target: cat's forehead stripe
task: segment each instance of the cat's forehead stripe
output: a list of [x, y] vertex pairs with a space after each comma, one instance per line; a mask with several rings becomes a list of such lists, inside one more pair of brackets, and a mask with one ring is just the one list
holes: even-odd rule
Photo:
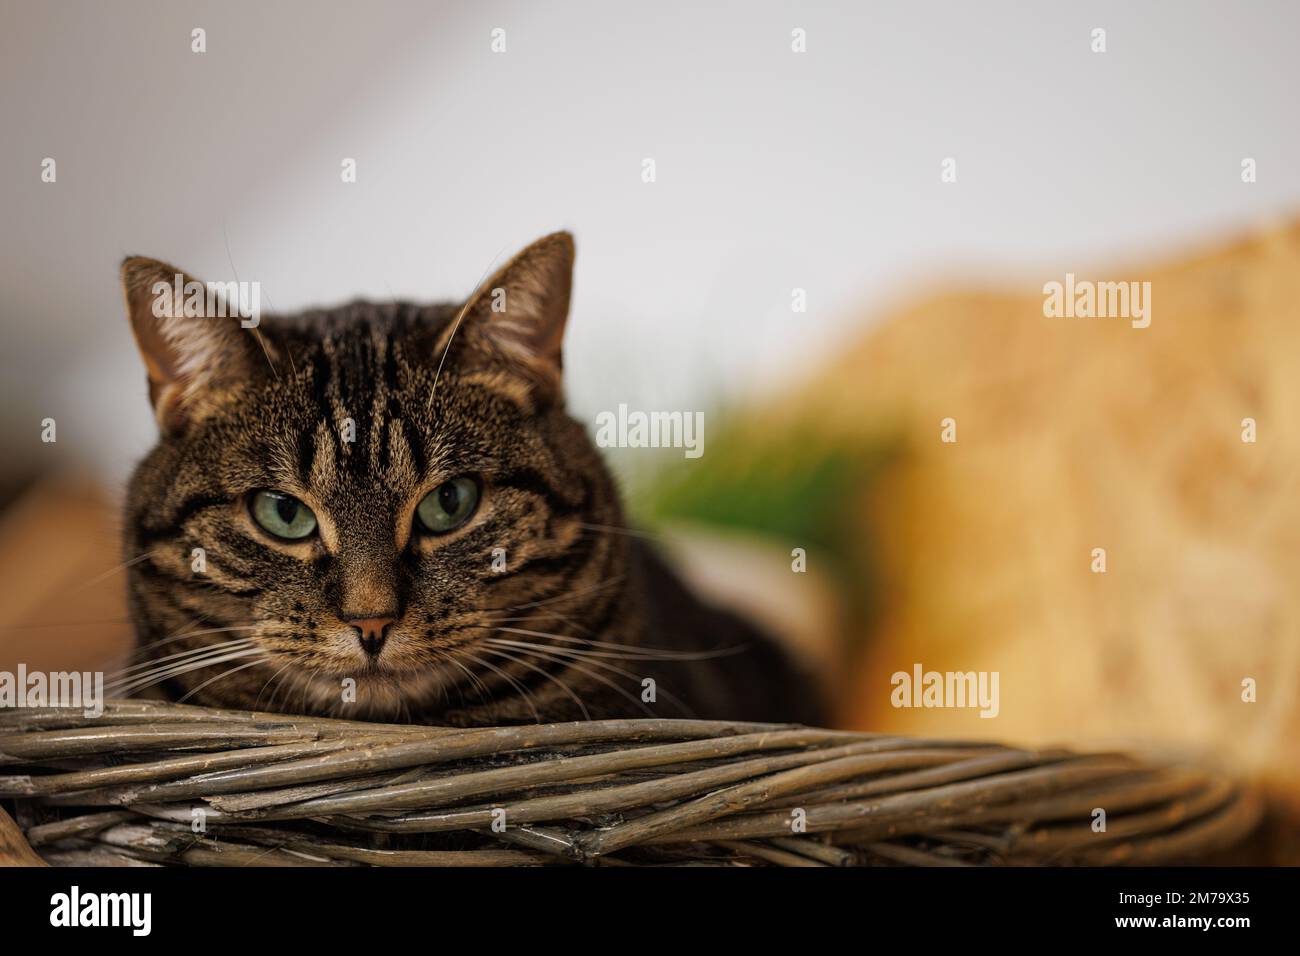
[[402, 412], [412, 397], [401, 393], [398, 347], [391, 323], [362, 319], [346, 330], [324, 333], [315, 345], [311, 389], [317, 426], [298, 435], [300, 475], [306, 486], [326, 491], [344, 485], [344, 477], [404, 485], [420, 481], [429, 462], [424, 436], [415, 421]]

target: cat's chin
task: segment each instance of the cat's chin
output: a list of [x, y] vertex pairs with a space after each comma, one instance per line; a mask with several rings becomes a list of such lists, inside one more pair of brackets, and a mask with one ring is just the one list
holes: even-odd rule
[[424, 702], [444, 697], [452, 683], [448, 676], [435, 669], [411, 670], [376, 664], [351, 669], [342, 669], [329, 673], [315, 673], [306, 678], [302, 700], [309, 711], [326, 716], [369, 720], [400, 719], [421, 708]]

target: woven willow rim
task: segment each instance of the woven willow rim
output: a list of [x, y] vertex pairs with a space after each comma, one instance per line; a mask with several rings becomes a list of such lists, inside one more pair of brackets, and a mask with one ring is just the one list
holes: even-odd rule
[[[0, 797], [12, 802], [28, 842], [52, 865], [285, 865], [478, 866], [565, 864], [987, 865], [1006, 864], [1146, 865], [1188, 861], [1231, 847], [1250, 832], [1260, 817], [1259, 799], [1232, 780], [1203, 768], [1112, 753], [1078, 753], [767, 724], [669, 719], [614, 720], [468, 729], [379, 724], [125, 700], [110, 701], [97, 719], [66, 709], [21, 709], [0, 713]], [[1105, 811], [1105, 831], [1097, 829], [1098, 809]]]

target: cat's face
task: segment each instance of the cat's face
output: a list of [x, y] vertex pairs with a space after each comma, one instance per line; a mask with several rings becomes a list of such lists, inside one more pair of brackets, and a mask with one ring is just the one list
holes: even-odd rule
[[563, 234], [539, 241], [509, 263], [462, 307], [360, 303], [243, 328], [237, 319], [153, 315], [155, 282], [172, 283], [174, 269], [148, 260], [129, 259], [123, 269], [132, 319], [146, 362], [163, 438], [131, 479], [127, 516], [132, 605], [145, 657], [139, 682], [170, 673], [170, 689], [207, 704], [395, 718], [497, 700], [501, 719], [522, 715], [510, 681], [558, 663], [524, 647], [501, 643], [503, 633], [526, 646], [529, 630], [552, 632], [597, 625], [618, 599], [622, 542], [618, 536], [592, 532], [622, 523], [611, 482], [582, 428], [564, 413], [559, 393], [560, 343], [569, 294], [572, 242]]

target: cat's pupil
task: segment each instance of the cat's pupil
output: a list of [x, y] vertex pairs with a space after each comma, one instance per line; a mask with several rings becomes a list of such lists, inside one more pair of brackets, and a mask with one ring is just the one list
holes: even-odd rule
[[278, 517], [287, 525], [292, 525], [297, 515], [298, 509], [298, 501], [285, 497], [277, 500], [275, 506]]
[[446, 533], [463, 523], [473, 511], [477, 500], [478, 492], [476, 484], [469, 478], [459, 478], [442, 483], [427, 494], [417, 506], [417, 518], [423, 528], [434, 534]]

